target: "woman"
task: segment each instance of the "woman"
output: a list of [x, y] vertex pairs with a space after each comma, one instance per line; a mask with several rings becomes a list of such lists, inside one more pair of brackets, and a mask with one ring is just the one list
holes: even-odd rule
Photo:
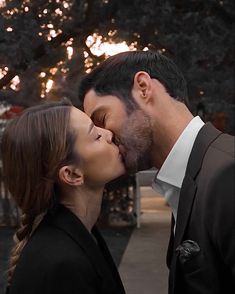
[[112, 143], [112, 132], [95, 127], [87, 115], [74, 107], [66, 100], [61, 102], [52, 102], [29, 108], [11, 122], [5, 130], [2, 140], [2, 155], [4, 175], [8, 189], [22, 212], [22, 223], [14, 238], [16, 243], [10, 259], [8, 294], [15, 294], [80, 294], [106, 293], [113, 294], [125, 293], [117, 270], [110, 254], [103, 239], [95, 226], [100, 211], [104, 186], [109, 181], [123, 174], [125, 170], [118, 147]]

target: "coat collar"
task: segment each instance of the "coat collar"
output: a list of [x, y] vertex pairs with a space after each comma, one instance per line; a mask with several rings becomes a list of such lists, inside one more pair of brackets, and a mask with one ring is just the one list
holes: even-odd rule
[[[95, 226], [93, 227], [92, 232], [95, 237], [96, 241], [85, 227], [81, 221], [68, 209], [64, 205], [59, 204], [54, 211], [49, 212], [47, 216], [48, 220], [55, 226], [61, 230], [63, 230], [66, 234], [70, 236], [73, 241], [77, 243], [87, 256], [93, 265], [97, 273], [101, 278], [105, 278], [106, 274], [110, 275], [109, 271], [111, 267], [113, 272], [117, 271], [113, 262], [110, 254], [105, 242]], [[107, 261], [107, 256], [110, 258]]]

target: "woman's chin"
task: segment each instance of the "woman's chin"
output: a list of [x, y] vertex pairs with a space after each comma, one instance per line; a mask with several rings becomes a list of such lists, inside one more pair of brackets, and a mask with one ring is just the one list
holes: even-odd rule
[[123, 168], [120, 173], [118, 173], [116, 177], [113, 178], [113, 180], [114, 180], [123, 176], [126, 174], [126, 171], [124, 167]]
[[120, 174], [119, 176], [122, 176], [126, 174], [127, 172], [126, 168], [123, 162], [122, 164]]
[[[120, 168], [120, 172], [119, 172], [114, 175], [112, 175], [114, 176], [110, 178], [107, 183], [109, 183], [118, 179], [125, 175], [126, 175], [126, 170], [124, 165]], [[116, 170], [117, 172], [117, 169]]]

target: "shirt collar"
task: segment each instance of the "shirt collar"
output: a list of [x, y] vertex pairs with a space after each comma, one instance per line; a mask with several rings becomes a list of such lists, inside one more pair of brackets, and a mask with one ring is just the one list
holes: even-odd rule
[[185, 174], [189, 157], [193, 147], [194, 142], [200, 129], [203, 127], [204, 123], [199, 116], [195, 116], [190, 122], [184, 130], [174, 145], [156, 176], [155, 181], [159, 180], [174, 186], [181, 189], [182, 184]]

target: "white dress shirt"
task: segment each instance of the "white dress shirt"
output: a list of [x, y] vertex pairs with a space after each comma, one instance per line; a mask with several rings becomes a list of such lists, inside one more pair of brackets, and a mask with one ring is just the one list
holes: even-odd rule
[[178, 206], [180, 193], [187, 166], [191, 151], [192, 151], [193, 145], [200, 129], [203, 127], [204, 123], [199, 116], [195, 116], [190, 122], [184, 130], [174, 145], [160, 169], [157, 173], [153, 181], [152, 188], [159, 193], [164, 196], [167, 202], [171, 208], [176, 224]]

